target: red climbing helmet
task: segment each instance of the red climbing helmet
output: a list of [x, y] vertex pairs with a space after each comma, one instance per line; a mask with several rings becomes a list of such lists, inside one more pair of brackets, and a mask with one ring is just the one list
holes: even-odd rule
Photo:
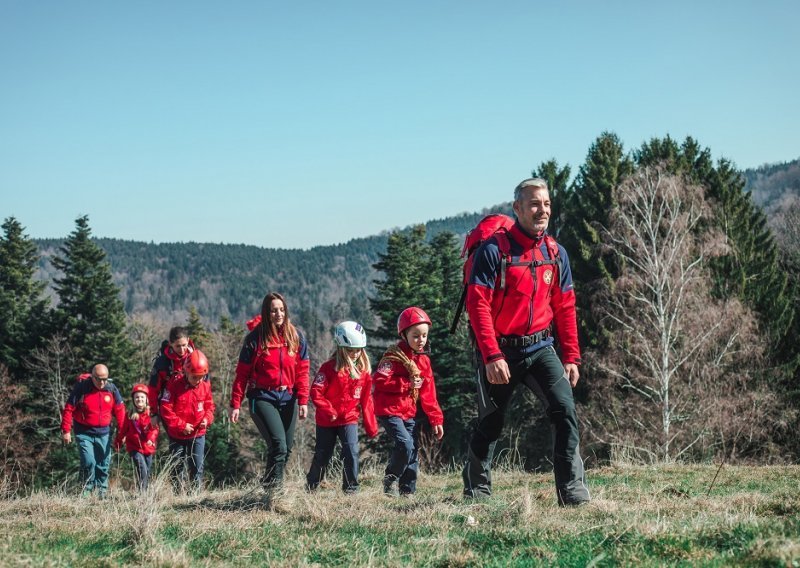
[[397, 322], [397, 326], [398, 334], [402, 337], [403, 332], [410, 327], [417, 324], [424, 323], [431, 325], [431, 321], [425, 311], [418, 307], [409, 307], [402, 311]]
[[208, 374], [209, 370], [209, 364], [207, 358], [199, 349], [195, 349], [186, 359], [183, 366], [184, 372], [188, 375], [193, 375], [195, 376]]
[[132, 388], [131, 395], [132, 398], [136, 393], [142, 393], [146, 395], [150, 394], [149, 393], [147, 385], [140, 383], [139, 384], [135, 384]]

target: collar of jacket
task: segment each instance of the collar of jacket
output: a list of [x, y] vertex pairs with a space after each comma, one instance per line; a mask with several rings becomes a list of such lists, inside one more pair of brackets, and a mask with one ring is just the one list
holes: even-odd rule
[[515, 221], [514, 225], [509, 229], [512, 239], [520, 245], [526, 250], [531, 249], [540, 245], [544, 236], [544, 232], [535, 237], [530, 235], [522, 228], [518, 221]]

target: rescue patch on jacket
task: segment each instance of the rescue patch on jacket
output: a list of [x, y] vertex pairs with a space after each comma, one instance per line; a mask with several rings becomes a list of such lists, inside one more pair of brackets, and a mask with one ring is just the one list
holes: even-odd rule
[[197, 411], [199, 412], [203, 412], [204, 406], [203, 402], [201, 400], [198, 404]]
[[359, 386], [354, 389], [353, 396], [355, 398], [360, 398], [362, 388], [363, 387]]
[[388, 375], [392, 368], [392, 363], [387, 361], [385, 361], [379, 365], [376, 372], [381, 374]]
[[104, 398], [104, 402], [106, 403], [110, 403], [111, 401], [111, 396], [109, 395], [105, 395]]
[[325, 376], [324, 373], [318, 373], [315, 377], [313, 383], [315, 385], [319, 385], [323, 384], [325, 380]]
[[547, 269], [544, 273], [543, 278], [545, 283], [549, 285], [552, 281], [553, 277], [553, 271], [549, 269]]
[[168, 390], [164, 390], [161, 400], [166, 402], [170, 401], [171, 397], [171, 395], [169, 391]]

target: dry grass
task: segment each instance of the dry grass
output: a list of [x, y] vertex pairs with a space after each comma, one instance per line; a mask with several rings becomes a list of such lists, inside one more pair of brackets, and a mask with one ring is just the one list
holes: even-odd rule
[[387, 499], [381, 492], [381, 471], [373, 466], [361, 474], [362, 492], [351, 497], [340, 493], [336, 471], [330, 476], [329, 487], [312, 494], [304, 493], [300, 471], [294, 471], [284, 491], [268, 502], [261, 490], [250, 485], [210, 492], [194, 497], [173, 497], [163, 478], [155, 479], [153, 490], [142, 496], [118, 490], [107, 500], [79, 499], [58, 489], [0, 501], [0, 526], [7, 537], [0, 550], [3, 565], [48, 566], [97, 566], [131, 564], [155, 566], [200, 566], [226, 564], [290, 566], [421, 566], [642, 565], [800, 565], [800, 467], [724, 467], [711, 493], [706, 495], [717, 468], [712, 466], [606, 467], [589, 471], [593, 503], [577, 509], [557, 508], [551, 475], [528, 474], [512, 467], [500, 468], [495, 476], [496, 496], [476, 503], [462, 501], [459, 474], [422, 475], [416, 497]]

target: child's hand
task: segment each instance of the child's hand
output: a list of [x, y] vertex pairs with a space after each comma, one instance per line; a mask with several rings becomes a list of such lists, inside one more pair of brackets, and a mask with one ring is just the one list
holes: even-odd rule
[[147, 446], [151, 447], [155, 447], [155, 443], [151, 440], [148, 440], [146, 443]]
[[413, 377], [413, 382], [414, 388], [418, 389], [422, 387], [424, 380], [421, 376], [415, 376], [417, 377]]
[[437, 440], [441, 440], [443, 437], [444, 432], [443, 425], [438, 425], [433, 428], [434, 434], [437, 439]]
[[332, 414], [331, 419], [331, 421], [335, 421], [334, 422], [338, 419], [338, 415], [334, 414]]
[[189, 435], [193, 433], [194, 432], [194, 428], [191, 424], [187, 423], [184, 428], [183, 432], [185, 435]]
[[204, 418], [199, 425], [199, 428], [206, 428], [208, 424], [207, 420], [208, 419]]
[[307, 416], [308, 412], [308, 406], [306, 405], [300, 405], [298, 408], [298, 416], [300, 420], [304, 420]]

